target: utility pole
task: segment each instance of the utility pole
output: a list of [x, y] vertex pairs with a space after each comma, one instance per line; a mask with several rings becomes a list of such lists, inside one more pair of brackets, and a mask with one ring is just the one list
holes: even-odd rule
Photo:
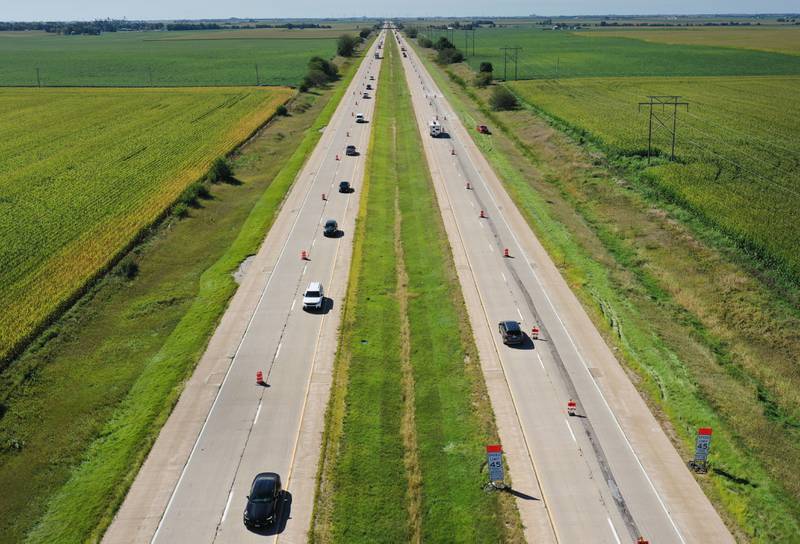
[[561, 57], [557, 56], [556, 65], [555, 75], [555, 79], [558, 80], [559, 76], [559, 66], [560, 58]]
[[260, 86], [260, 79], [258, 65], [256, 62], [255, 66], [256, 80], [256, 86]]
[[[648, 102], [639, 102], [639, 112], [644, 105], [649, 108], [648, 131], [648, 142], [647, 163], [650, 164], [652, 149], [652, 145], [653, 123], [656, 123], [666, 130], [671, 133], [671, 160], [675, 161], [675, 152], [677, 121], [677, 107], [682, 106], [688, 111], [689, 103], [680, 101], [681, 96], [673, 95], [652, 95], [648, 97]], [[664, 114], [668, 108], [672, 108], [672, 128], [670, 129], [663, 118], [658, 114]], [[659, 105], [661, 109], [659, 113], [658, 109]]]
[[41, 87], [40, 71], [40, 67], [36, 67], [37, 85], [39, 87]]
[[518, 74], [517, 68], [518, 66], [518, 52], [523, 48], [519, 47], [511, 47], [507, 46], [499, 48], [504, 51], [504, 81], [507, 81], [507, 65], [508, 51], [514, 51], [514, 57], [513, 55], [514, 65], [514, 77], [516, 81]]
[[472, 52], [473, 58], [475, 55], [475, 31], [476, 29], [474, 25], [472, 28]]
[[149, 85], [151, 87], [153, 86], [152, 69], [152, 67], [148, 67], [148, 71]]

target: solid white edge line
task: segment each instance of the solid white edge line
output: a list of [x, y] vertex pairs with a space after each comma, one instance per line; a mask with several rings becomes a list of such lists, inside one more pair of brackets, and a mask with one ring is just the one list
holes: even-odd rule
[[279, 342], [279, 343], [277, 347], [275, 355], [273, 359], [273, 360], [277, 360], [278, 357], [282, 346], [282, 342]]

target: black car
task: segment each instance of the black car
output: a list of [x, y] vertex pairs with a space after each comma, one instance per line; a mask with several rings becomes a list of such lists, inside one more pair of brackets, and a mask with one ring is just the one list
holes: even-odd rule
[[324, 225], [324, 229], [323, 233], [325, 237], [334, 237], [338, 235], [338, 225], [336, 221], [332, 219], [328, 219]]
[[349, 156], [355, 156], [357, 155], [357, 151], [355, 145], [348, 145], [346, 148], [346, 155]]
[[250, 493], [247, 498], [247, 502], [243, 517], [244, 524], [248, 527], [255, 528], [268, 527], [277, 521], [281, 509], [282, 497], [281, 480], [278, 474], [270, 472], [264, 472], [257, 475], [252, 482]]
[[513, 344], [518, 344], [524, 342], [524, 335], [518, 322], [514, 321], [503, 321], [499, 323], [499, 331], [502, 337], [503, 343], [508, 345]]
[[349, 193], [353, 190], [352, 189], [348, 181], [341, 181], [339, 185], [339, 192], [342, 193]]

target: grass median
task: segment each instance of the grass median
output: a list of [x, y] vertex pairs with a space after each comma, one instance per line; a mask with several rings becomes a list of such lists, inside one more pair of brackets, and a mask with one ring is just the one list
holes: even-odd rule
[[312, 542], [481, 542], [522, 541], [522, 527], [511, 496], [486, 493], [481, 489], [487, 475], [481, 472], [485, 444], [498, 439], [455, 270], [440, 215], [424, 155], [400, 59], [392, 39], [387, 39], [382, 69], [357, 231], [350, 283], [329, 411], [312, 534]]

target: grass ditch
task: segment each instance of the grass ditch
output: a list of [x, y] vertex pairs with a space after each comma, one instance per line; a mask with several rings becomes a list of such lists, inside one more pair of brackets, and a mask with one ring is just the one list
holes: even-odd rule
[[199, 199], [186, 220], [170, 220], [132, 253], [139, 271], [131, 280], [114, 273], [102, 280], [2, 375], [3, 417], [0, 421], [0, 485], [4, 490], [0, 505], [0, 540], [6, 542], [71, 542], [99, 540], [116, 511], [206, 345], [236, 286], [232, 273], [247, 256], [256, 252], [294, 179], [321, 136], [321, 129], [327, 124], [356, 69], [356, 62], [350, 64], [342, 81], [327, 92], [300, 95], [291, 105], [292, 115], [278, 118], [236, 156], [238, 183], [214, 185], [211, 199]]
[[794, 371], [784, 366], [797, 359], [796, 324], [797, 312], [730, 256], [730, 246], [678, 208], [666, 205], [613, 171], [595, 150], [589, 152], [569, 141], [528, 110], [499, 114], [486, 109], [484, 92], [448, 83], [444, 70], [425, 62], [466, 126], [491, 120], [494, 137], [472, 136], [604, 336], [615, 351], [683, 457], [690, 459], [696, 427], [710, 424], [715, 430], [710, 473], [697, 479], [740, 541], [791, 541], [798, 533], [797, 475], [793, 472], [797, 441], [792, 407]]
[[426, 162], [414, 159], [424, 155], [396, 45], [388, 39], [365, 177], [368, 193], [363, 195], [347, 304], [328, 419], [312, 535], [312, 542], [393, 542], [402, 541], [517, 542], [523, 540], [521, 523], [512, 497], [482, 492], [486, 475], [481, 472], [485, 444], [497, 439], [493, 416], [483, 381], [455, 270]]

